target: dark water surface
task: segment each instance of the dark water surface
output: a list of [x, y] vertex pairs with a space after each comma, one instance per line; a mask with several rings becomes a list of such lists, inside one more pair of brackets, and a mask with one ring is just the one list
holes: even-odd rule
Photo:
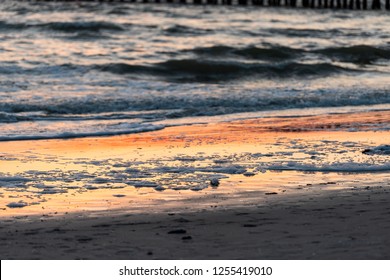
[[131, 133], [161, 129], [168, 125], [209, 121], [213, 115], [212, 121], [268, 115], [300, 115], [384, 109], [390, 109], [390, 18], [387, 12], [333, 11], [239, 7], [200, 7], [181, 5], [146, 5], [107, 3], [31, 3], [3, 0], [0, 4], [0, 140], [54, 138]]

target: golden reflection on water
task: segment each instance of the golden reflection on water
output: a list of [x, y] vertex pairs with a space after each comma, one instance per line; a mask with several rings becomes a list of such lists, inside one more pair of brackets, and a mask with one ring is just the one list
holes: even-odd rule
[[[157, 191], [150, 187], [137, 187], [126, 185], [123, 181], [103, 182], [98, 189], [84, 189], [82, 181], [67, 182], [63, 174], [78, 173], [100, 176], [106, 172], [124, 172], [123, 168], [112, 168], [116, 162], [143, 162], [138, 168], [147, 170], [154, 167], [156, 159], [165, 163], [167, 167], [186, 166], [208, 167], [214, 163], [209, 160], [202, 161], [178, 162], [175, 157], [198, 157], [204, 154], [216, 159], [223, 155], [288, 152], [294, 160], [304, 162], [308, 160], [306, 154], [298, 152], [292, 153], [288, 147], [289, 143], [318, 143], [318, 151], [325, 149], [324, 140], [331, 142], [353, 141], [369, 145], [385, 144], [390, 135], [387, 131], [348, 132], [342, 129], [359, 120], [361, 128], [372, 123], [385, 122], [389, 113], [382, 112], [376, 114], [340, 115], [321, 117], [306, 117], [295, 119], [262, 119], [205, 125], [167, 128], [161, 131], [115, 137], [60, 140], [4, 142], [0, 143], [0, 170], [8, 176], [17, 176], [31, 172], [37, 174], [32, 183], [42, 183], [53, 189], [69, 186], [65, 193], [45, 194], [35, 195], [43, 189], [38, 189], [32, 185], [27, 194], [24, 188], [2, 187], [0, 196], [1, 216], [40, 214], [45, 215], [58, 213], [120, 209], [131, 211], [156, 211], [181, 207], [198, 208], [242, 202], [234, 198], [242, 197], [243, 193], [254, 194], [245, 197], [244, 200], [256, 199], [265, 202], [268, 197], [265, 193], [277, 193], [277, 197], [282, 197], [299, 192], [310, 192], [313, 188], [334, 189], [350, 188], [367, 183], [381, 183], [388, 174], [345, 174], [313, 172], [273, 171], [256, 172], [255, 176], [228, 175], [221, 179], [218, 187], [209, 187], [200, 191], [186, 190], [171, 190], [167, 184], [165, 191]], [[357, 161], [363, 157], [359, 149], [340, 153], [336, 151], [326, 156], [333, 162], [349, 154]], [[4, 205], [21, 200], [34, 203], [22, 208], [9, 208]], [[176, 185], [186, 178], [196, 174], [189, 174], [172, 180]], [[39, 177], [39, 172], [49, 172], [53, 173], [53, 178]], [[151, 178], [159, 180], [173, 175], [159, 173], [160, 178]], [[264, 157], [263, 163], [274, 161], [274, 157]], [[241, 157], [239, 164], [246, 164]], [[92, 164], [95, 159], [98, 163]], [[213, 177], [212, 173], [206, 176]]]

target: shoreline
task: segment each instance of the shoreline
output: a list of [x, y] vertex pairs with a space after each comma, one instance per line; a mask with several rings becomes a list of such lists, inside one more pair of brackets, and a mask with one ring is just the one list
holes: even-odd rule
[[[0, 182], [3, 186], [0, 201], [3, 205], [21, 200], [26, 203], [25, 207], [10, 208], [2, 206], [0, 232], [2, 259], [389, 259], [390, 246], [387, 237], [390, 226], [387, 217], [390, 212], [390, 173], [387, 169], [388, 155], [364, 154], [364, 150], [387, 144], [390, 134], [388, 130], [370, 131], [373, 124], [388, 126], [390, 111], [368, 113], [314, 116], [295, 118], [269, 118], [168, 128], [160, 131], [111, 137], [0, 143]], [[210, 182], [213, 178], [219, 182], [213, 186]], [[319, 170], [313, 173], [313, 166]]]
[[[124, 136], [54, 140], [0, 142], [0, 151], [14, 151], [10, 153], [0, 153], [0, 182], [3, 186], [3, 192], [0, 196], [0, 216], [75, 212], [122, 208], [152, 207], [157, 203], [175, 203], [187, 198], [209, 195], [230, 195], [251, 191], [294, 193], [294, 188], [307, 184], [314, 185], [333, 183], [329, 188], [343, 189], [347, 186], [377, 183], [389, 180], [387, 155], [365, 155], [361, 152], [369, 147], [385, 144], [389, 131], [345, 131], [357, 120], [362, 128], [380, 120], [384, 123], [390, 112], [386, 111], [373, 114], [366, 113], [345, 115], [292, 118], [271, 118], [178, 127], [171, 127], [164, 130]], [[19, 203], [26, 203], [28, 207], [5, 207], [10, 203]], [[364, 166], [367, 160], [377, 160], [380, 165]], [[215, 178], [219, 186], [211, 186], [209, 181]], [[338, 160], [344, 163], [339, 166], [334, 163]], [[357, 160], [356, 164], [351, 165], [350, 160]], [[370, 174], [370, 179], [364, 174]]]

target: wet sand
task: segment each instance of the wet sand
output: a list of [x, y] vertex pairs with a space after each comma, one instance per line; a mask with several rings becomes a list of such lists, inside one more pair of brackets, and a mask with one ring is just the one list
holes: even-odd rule
[[390, 259], [390, 243], [388, 236], [390, 229], [389, 217], [390, 213], [390, 188], [376, 187], [374, 188], [363, 188], [346, 191], [332, 191], [325, 194], [317, 192], [284, 200], [275, 199], [259, 205], [255, 203], [243, 207], [213, 208], [195, 211], [190, 210], [164, 211], [160, 213], [129, 214], [117, 213], [96, 213], [92, 216], [72, 214], [58, 217], [37, 217], [26, 222], [23, 218], [14, 220], [10, 219], [3, 222], [0, 230], [2, 259]]
[[[388, 144], [389, 131], [379, 129], [389, 123], [389, 111], [382, 112], [295, 118], [272, 118], [168, 128], [160, 131], [125, 136], [63, 140], [0, 142], [1, 153], [0, 168], [8, 176], [0, 198], [2, 205], [0, 231], [1, 259], [388, 259], [390, 250], [389, 236], [390, 190], [389, 172], [306, 172], [283, 170], [254, 170], [257, 165], [262, 165], [279, 157], [283, 160], [310, 161], [311, 152], [305, 156], [302, 151], [313, 149], [324, 152], [320, 160], [376, 160], [386, 164], [389, 155], [363, 155], [364, 148]], [[162, 176], [155, 180], [165, 191], [159, 191], [149, 186], [136, 187], [124, 184], [117, 174], [126, 170], [111, 163], [123, 160], [133, 160], [148, 171], [137, 175]], [[100, 189], [87, 189], [83, 186], [85, 179], [112, 175], [116, 182], [109, 182]], [[20, 200], [22, 195], [28, 206], [17, 208], [4, 207], [8, 202]], [[170, 188], [169, 181], [177, 185], [181, 181], [199, 184], [187, 189]], [[180, 176], [161, 173], [160, 162], [164, 167], [180, 169]], [[59, 189], [70, 182], [75, 185], [63, 192], [51, 193], [47, 191]], [[210, 186], [209, 179], [219, 172], [218, 186]], [[228, 172], [220, 167], [226, 158], [230, 160]], [[17, 182], [19, 189], [14, 190], [12, 185], [21, 175], [26, 182]], [[74, 175], [80, 166], [91, 172]], [[252, 155], [260, 152], [262, 161], [257, 163]], [[238, 163], [245, 171], [230, 172]], [[41, 190], [39, 184], [57, 184]], [[209, 185], [204, 188], [196, 188], [203, 180]], [[195, 170], [195, 174], [181, 174], [184, 170]], [[205, 171], [205, 167], [213, 164], [218, 168]], [[208, 156], [215, 161], [210, 162], [204, 159]], [[277, 155], [273, 148], [283, 152]], [[373, 126], [379, 127], [377, 131], [372, 131]]]

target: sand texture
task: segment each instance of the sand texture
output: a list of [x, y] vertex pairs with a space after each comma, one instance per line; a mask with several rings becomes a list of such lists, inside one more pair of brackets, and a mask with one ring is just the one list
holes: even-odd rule
[[390, 212], [390, 190], [378, 188], [357, 189], [343, 192], [333, 191], [326, 194], [312, 194], [308, 196], [291, 198], [286, 201], [275, 200], [261, 206], [255, 205], [225, 209], [212, 208], [199, 211], [182, 212], [178, 211], [146, 214], [119, 214], [112, 216], [107, 213], [100, 213], [93, 217], [72, 215], [55, 218], [51, 217], [37, 218], [29, 222], [10, 220], [3, 223], [0, 230], [2, 259], [388, 259], [390, 255], [390, 242], [388, 237], [390, 230], [389, 216]]

